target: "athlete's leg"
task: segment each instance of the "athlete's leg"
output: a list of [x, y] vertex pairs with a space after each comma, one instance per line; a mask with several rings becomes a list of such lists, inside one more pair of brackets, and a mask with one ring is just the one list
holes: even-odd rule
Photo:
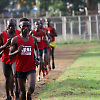
[[16, 62], [15, 60], [12, 64], [12, 68], [13, 74], [15, 85], [15, 93], [16, 99], [19, 98], [19, 91], [17, 78], [15, 76], [15, 70]]
[[36, 73], [32, 73], [27, 76], [28, 82], [28, 89], [27, 96], [27, 100], [31, 100], [28, 98], [31, 98], [31, 94], [34, 92], [35, 88], [36, 77]]
[[14, 86], [14, 78], [13, 73], [12, 71], [11, 77], [11, 81], [10, 86], [11, 96], [14, 96], [13, 90]]
[[41, 79], [40, 77], [41, 71], [41, 69], [44, 75], [44, 66], [42, 57], [43, 53], [43, 50], [41, 49], [39, 49], [39, 56], [40, 60], [39, 71], [38, 77], [38, 81], [42, 80]]
[[44, 62], [43, 62], [45, 67], [45, 71], [46, 75], [48, 74], [48, 70], [47, 63], [48, 59], [47, 58], [47, 48], [48, 47], [44, 48], [44, 55], [43, 56]]
[[52, 68], [55, 69], [54, 58], [54, 49], [56, 48], [52, 47], [51, 46], [51, 50], [52, 62]]
[[[9, 91], [11, 89], [12, 77], [12, 70], [11, 65], [4, 63], [3, 64], [3, 71], [5, 78], [5, 86], [7, 98], [10, 96]], [[11, 92], [12, 94], [13, 96], [13, 88]]]
[[[42, 57], [40, 55], [40, 67], [42, 71], [43, 75], [45, 74], [44, 71], [44, 65]], [[41, 72], [41, 71], [40, 71], [39, 76]]]
[[49, 68], [49, 72], [51, 70], [50, 61], [50, 48], [47, 53], [47, 63]]
[[26, 79], [24, 78], [18, 78], [18, 82], [20, 91], [20, 100], [26, 100], [26, 91], [25, 87]]

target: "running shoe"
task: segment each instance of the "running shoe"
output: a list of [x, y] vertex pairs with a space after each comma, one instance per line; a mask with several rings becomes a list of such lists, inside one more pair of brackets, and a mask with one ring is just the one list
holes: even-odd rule
[[41, 79], [38, 75], [37, 80], [40, 81], [41, 81]]
[[49, 74], [48, 73], [47, 67], [45, 70], [45, 75]]
[[47, 65], [47, 70], [49, 73], [49, 67]]
[[11, 96], [12, 99], [10, 100], [15, 100], [14, 96]]
[[13, 100], [11, 96], [7, 97], [7, 99], [5, 100]]
[[52, 65], [52, 69], [55, 69], [55, 63], [53, 61]]
[[19, 98], [19, 94], [20, 94], [19, 90], [16, 90], [15, 93], [15, 98], [18, 99]]
[[28, 95], [28, 91], [27, 94], [27, 100], [32, 100], [32, 99], [31, 95]]
[[51, 70], [51, 66], [49, 66], [49, 72]]

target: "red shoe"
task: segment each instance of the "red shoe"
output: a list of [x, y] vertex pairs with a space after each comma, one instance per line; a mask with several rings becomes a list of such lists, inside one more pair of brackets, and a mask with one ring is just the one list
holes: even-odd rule
[[49, 67], [47, 67], [47, 71], [49, 72]]
[[10, 96], [12, 97], [12, 100], [15, 100], [14, 96]]
[[47, 67], [45, 70], [45, 73], [47, 76], [48, 72]]

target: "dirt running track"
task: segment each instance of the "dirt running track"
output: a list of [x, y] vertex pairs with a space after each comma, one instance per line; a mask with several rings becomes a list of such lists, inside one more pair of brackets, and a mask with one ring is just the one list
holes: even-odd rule
[[[44, 80], [43, 78], [41, 82], [37, 82], [36, 80], [36, 86], [34, 94], [32, 94], [32, 98], [34, 98], [31, 100], [36, 100], [36, 99], [39, 95], [40, 94], [42, 93], [43, 89], [43, 87], [47, 85], [47, 83], [48, 85], [50, 81], [55, 82], [57, 78], [63, 74], [63, 73], [68, 67], [70, 65], [79, 57], [89, 48], [93, 47], [95, 46], [76, 46], [72, 47], [74, 46], [71, 46], [67, 47], [63, 47], [59, 48], [61, 47], [56, 47], [55, 52], [55, 63], [56, 67], [53, 71], [53, 68], [45, 78]], [[2, 68], [1, 58], [0, 60], [0, 100], [5, 100], [6, 94], [5, 96], [4, 81], [5, 81], [4, 78]]]

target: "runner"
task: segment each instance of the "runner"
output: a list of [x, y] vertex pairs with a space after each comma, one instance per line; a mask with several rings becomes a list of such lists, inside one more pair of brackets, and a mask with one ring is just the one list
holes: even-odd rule
[[[45, 72], [47, 76], [49, 69], [50, 66], [49, 63], [49, 57], [51, 56], [48, 56], [47, 51], [47, 50], [50, 46], [43, 40], [43, 61], [45, 68]], [[39, 20], [40, 28], [41, 29], [44, 31], [46, 39], [47, 39], [49, 43], [50, 43], [52, 39], [51, 38], [49, 34], [48, 36], [48, 31], [44, 26], [43, 28], [43, 24], [42, 20]], [[48, 63], [48, 67], [47, 65]]]
[[51, 19], [47, 18], [45, 23], [46, 23], [45, 29], [46, 28], [48, 28], [48, 33], [52, 39], [51, 43], [50, 44], [51, 50], [52, 62], [52, 69], [55, 69], [54, 56], [54, 54], [55, 44], [56, 46], [55, 41], [55, 37], [57, 37], [57, 34], [55, 28], [50, 24], [50, 20]]
[[[5, 78], [5, 86], [7, 99], [5, 100], [11, 100], [12, 97], [14, 100], [14, 95], [13, 90], [14, 84], [13, 86], [14, 82], [12, 71], [13, 67], [15, 62], [14, 63], [15, 59], [15, 58], [11, 60], [9, 58], [8, 53], [9, 55], [9, 50], [11, 39], [12, 38], [20, 33], [19, 32], [19, 31], [15, 29], [15, 20], [12, 18], [10, 18], [7, 22], [7, 30], [3, 31], [2, 32], [0, 35], [0, 43], [1, 47], [0, 48], [0, 52], [3, 52], [0, 54], [4, 54], [2, 56], [2, 60], [1, 60], [3, 64], [3, 71]], [[19, 94], [17, 90], [15, 92], [15, 96], [17, 92], [17, 96], [16, 99], [19, 95]], [[16, 83], [15, 85], [18, 89], [18, 83], [16, 86]], [[9, 91], [11, 91], [11, 97], [9, 92]]]
[[[27, 78], [28, 85], [27, 100], [32, 100], [31, 95], [34, 91], [35, 87], [36, 75], [36, 68], [34, 56], [35, 43], [37, 42], [37, 39], [34, 37], [30, 35], [29, 36], [30, 28], [30, 23], [28, 19], [26, 18], [22, 18], [21, 20], [20, 18], [20, 23], [19, 28], [20, 26], [21, 31], [20, 35], [17, 36], [12, 39], [11, 44], [9, 55], [10, 60], [11, 59], [15, 57], [16, 55], [16, 69], [15, 67], [16, 74], [16, 78], [17, 76], [20, 92], [20, 100], [26, 100], [26, 90], [25, 86], [26, 80]], [[38, 57], [38, 55], [35, 56]], [[36, 59], [38, 59], [37, 57]]]
[[43, 54], [43, 40], [45, 40], [48, 44], [48, 42], [45, 37], [45, 33], [41, 30], [40, 29], [39, 22], [37, 22], [39, 21], [35, 22], [35, 29], [33, 30], [33, 34], [32, 35], [37, 37], [38, 42], [37, 43], [39, 50], [40, 66], [39, 67], [39, 74], [37, 78], [39, 82], [40, 80], [41, 82], [41, 76], [40, 78], [41, 71], [42, 69], [43, 74], [43, 78], [45, 78], [44, 68], [42, 56]]

